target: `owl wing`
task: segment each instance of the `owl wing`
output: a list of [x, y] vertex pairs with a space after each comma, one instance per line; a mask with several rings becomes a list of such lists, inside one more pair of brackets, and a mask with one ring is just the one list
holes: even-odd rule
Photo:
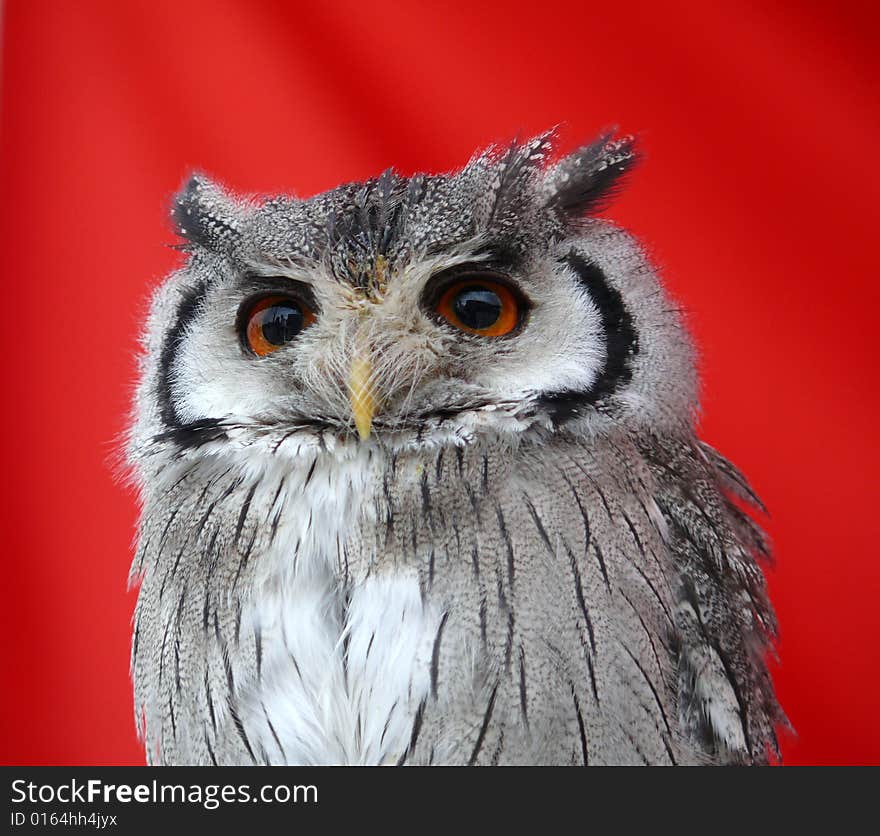
[[653, 439], [640, 444], [655, 479], [657, 501], [669, 528], [669, 546], [676, 566], [675, 579], [679, 706], [681, 721], [695, 743], [716, 760], [765, 764], [770, 756], [779, 756], [775, 726], [788, 723], [777, 702], [764, 658], [778, 630], [757, 556], [769, 557], [768, 543], [761, 529], [740, 507], [764, 509], [743, 475], [726, 459], [707, 444], [696, 441], [660, 441]]

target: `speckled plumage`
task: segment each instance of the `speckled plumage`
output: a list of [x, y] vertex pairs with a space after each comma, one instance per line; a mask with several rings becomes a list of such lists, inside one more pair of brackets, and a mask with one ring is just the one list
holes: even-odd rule
[[[132, 578], [140, 584], [132, 656], [138, 722], [151, 763], [567, 764], [763, 763], [775, 749], [774, 725], [782, 719], [762, 657], [776, 629], [756, 555], [767, 551], [762, 533], [739, 506], [759, 504], [739, 471], [695, 436], [696, 383], [690, 345], [680, 317], [635, 240], [594, 216], [635, 159], [632, 140], [606, 137], [554, 163], [550, 136], [482, 153], [456, 175], [401, 177], [391, 172], [308, 199], [237, 200], [201, 176], [192, 179], [175, 202], [174, 219], [186, 243], [187, 262], [157, 290], [148, 327], [128, 451], [144, 500]], [[497, 340], [456, 332], [433, 318], [424, 295], [440, 272], [489, 267], [514, 281], [530, 304], [527, 321], [517, 333]], [[237, 310], [250, 293], [289, 285], [308, 295], [316, 310], [316, 323], [270, 357], [248, 355], [237, 334]], [[379, 408], [366, 441], [355, 432], [345, 379], [354, 356], [371, 357]]]

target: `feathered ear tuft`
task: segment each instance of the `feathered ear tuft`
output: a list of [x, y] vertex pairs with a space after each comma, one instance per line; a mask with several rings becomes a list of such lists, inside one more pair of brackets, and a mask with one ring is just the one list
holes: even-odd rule
[[200, 173], [194, 173], [176, 196], [172, 205], [171, 214], [176, 233], [191, 243], [200, 245], [210, 250], [219, 252], [226, 251], [237, 241], [240, 235], [243, 209], [225, 190]]
[[623, 184], [623, 177], [640, 159], [633, 136], [614, 138], [614, 130], [605, 132], [590, 144], [579, 149], [561, 160], [548, 170], [545, 179], [548, 208], [567, 218], [578, 218], [601, 211], [616, 195]]

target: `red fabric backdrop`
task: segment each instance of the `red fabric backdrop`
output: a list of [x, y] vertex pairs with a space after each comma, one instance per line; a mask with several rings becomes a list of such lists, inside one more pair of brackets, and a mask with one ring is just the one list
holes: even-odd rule
[[876, 17], [869, 7], [837, 2], [713, 3], [402, 3], [392, 0], [322, 3], [9, 0], [4, 11], [0, 150], [0, 256], [3, 265], [2, 390], [2, 686], [0, 690], [0, 762], [28, 764], [140, 763], [127, 670], [132, 596], [125, 587], [135, 515], [134, 497], [113, 478], [113, 459], [133, 380], [136, 339], [150, 289], [177, 261], [166, 216], [167, 201], [190, 167], [202, 168], [244, 192], [287, 190], [306, 195], [395, 165], [405, 172], [455, 168], [479, 146], [564, 123], [568, 147], [612, 123], [642, 134], [648, 160], [609, 214], [647, 241], [687, 310], [702, 353], [705, 437], [744, 467], [773, 513], [768, 523], [779, 561], [769, 580], [783, 630], [775, 682], [799, 736], [783, 740], [787, 763], [880, 762], [878, 705], [877, 391], [875, 338], [878, 301], [874, 245], [879, 192]]

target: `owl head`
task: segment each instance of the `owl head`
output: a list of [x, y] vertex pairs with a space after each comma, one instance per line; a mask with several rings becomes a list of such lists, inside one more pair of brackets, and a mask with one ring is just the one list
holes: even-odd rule
[[458, 173], [403, 177], [392, 171], [306, 199], [284, 196], [259, 201], [237, 198], [202, 175], [193, 175], [174, 201], [172, 216], [188, 260], [156, 293], [149, 325], [133, 443], [160, 441], [178, 454], [223, 444], [403, 448], [473, 441], [482, 437], [543, 438], [556, 433], [588, 435], [633, 426], [656, 429], [689, 421], [695, 398], [691, 354], [681, 325], [640, 247], [623, 231], [596, 218], [637, 158], [633, 140], [605, 135], [561, 159], [554, 159], [552, 134], [479, 153]]

